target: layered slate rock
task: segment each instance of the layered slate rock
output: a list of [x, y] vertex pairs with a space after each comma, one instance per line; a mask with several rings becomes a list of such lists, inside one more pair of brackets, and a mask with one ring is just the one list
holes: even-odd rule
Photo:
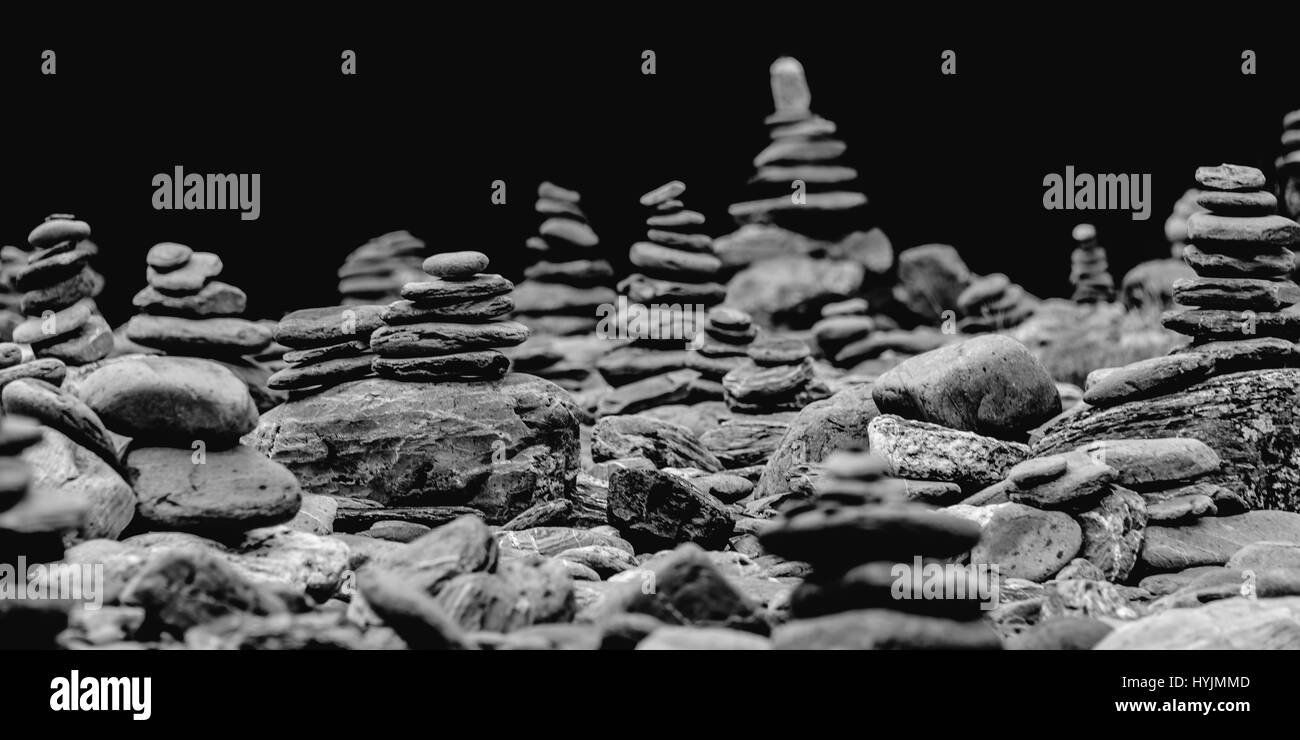
[[1289, 248], [1300, 241], [1300, 224], [1276, 213], [1276, 198], [1264, 191], [1265, 175], [1255, 168], [1227, 164], [1197, 169], [1196, 179], [1205, 190], [1196, 200], [1209, 211], [1188, 217], [1188, 246], [1183, 255], [1198, 277], [1174, 284], [1174, 299], [1185, 308], [1166, 312], [1161, 321], [1167, 328], [1193, 337], [1193, 345], [1273, 336], [1293, 342], [1300, 337], [1300, 314], [1286, 310], [1300, 300], [1300, 287], [1289, 278], [1296, 259]]
[[808, 563], [813, 571], [790, 595], [791, 622], [774, 630], [773, 643], [778, 648], [903, 649], [1000, 649], [1001, 641], [981, 619], [981, 600], [991, 596], [980, 589], [973, 572], [960, 567], [940, 577], [946, 580], [963, 579], [963, 599], [950, 591], [922, 594], [923, 560], [960, 557], [981, 541], [979, 525], [906, 500], [904, 484], [891, 477], [888, 462], [865, 451], [842, 451], [826, 459], [826, 474], [814, 499], [789, 504], [780, 518], [758, 536], [765, 550], [783, 558]]
[[431, 256], [422, 264], [428, 279], [407, 284], [402, 290], [403, 300], [390, 304], [380, 315], [381, 324], [370, 336], [370, 349], [376, 356], [371, 365], [380, 377], [410, 382], [489, 381], [501, 379], [509, 369], [509, 359], [499, 349], [522, 344], [529, 336], [529, 329], [520, 323], [499, 318], [509, 296], [514, 287], [512, 282], [499, 275], [484, 273], [488, 266], [488, 258], [480, 252], [465, 251], [443, 253]]
[[1071, 265], [1070, 282], [1073, 287], [1072, 301], [1082, 304], [1093, 304], [1113, 301], [1115, 292], [1114, 280], [1109, 271], [1107, 255], [1104, 247], [1100, 245], [1095, 226], [1086, 223], [1077, 225], [1071, 233], [1075, 246], [1071, 254]]
[[272, 389], [292, 392], [296, 397], [317, 392], [341, 383], [373, 376], [372, 362], [376, 357], [370, 346], [370, 335], [384, 324], [382, 316], [390, 309], [377, 305], [352, 304], [344, 306], [303, 309], [286, 314], [276, 326], [275, 341], [289, 348], [281, 357], [287, 366], [270, 376], [268, 384]]
[[591, 333], [597, 326], [600, 306], [613, 304], [617, 297], [612, 288], [614, 273], [611, 264], [598, 256], [599, 240], [581, 207], [579, 193], [544, 181], [539, 187], [535, 209], [541, 221], [537, 234], [527, 240], [526, 245], [537, 261], [525, 268], [524, 278], [513, 295], [517, 319], [540, 335], [581, 335]]
[[370, 519], [407, 519], [402, 513], [413, 507], [438, 507], [447, 511], [472, 507], [494, 522], [505, 522], [541, 500], [564, 498], [573, 490], [579, 459], [578, 427], [580, 412], [566, 392], [547, 381], [521, 374], [510, 374], [496, 381], [402, 382], [380, 377], [341, 384], [274, 409], [262, 417], [250, 441], [259, 451], [292, 470], [307, 492], [372, 500], [381, 506]]
[[57, 359], [72, 365], [86, 364], [107, 357], [113, 350], [113, 332], [100, 314], [94, 300], [103, 288], [104, 280], [89, 264], [99, 248], [90, 240], [91, 230], [87, 223], [67, 214], [53, 214], [30, 232], [28, 239], [32, 250], [27, 256], [26, 265], [13, 273], [13, 286], [23, 292], [21, 308], [27, 319], [13, 328], [14, 342], [31, 345], [36, 356]]
[[421, 264], [425, 257], [425, 243], [405, 230], [399, 230], [375, 237], [348, 254], [338, 272], [339, 281], [338, 290], [342, 298], [341, 303], [346, 306], [358, 304], [385, 304], [400, 298], [400, 291], [405, 284], [421, 278]]
[[813, 113], [811, 109], [811, 95], [802, 66], [795, 58], [783, 57], [776, 60], [770, 69], [775, 112], [766, 118], [771, 143], [753, 159], [755, 171], [748, 184], [750, 199], [730, 205], [729, 213], [739, 223], [770, 223], [802, 233], [837, 236], [847, 233], [862, 220], [867, 198], [857, 187], [858, 171], [840, 162], [848, 146], [836, 136], [837, 128], [834, 123]]

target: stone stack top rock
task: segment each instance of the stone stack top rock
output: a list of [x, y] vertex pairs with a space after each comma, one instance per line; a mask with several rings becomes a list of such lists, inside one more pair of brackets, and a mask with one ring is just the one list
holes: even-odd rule
[[421, 279], [421, 265], [425, 255], [425, 242], [404, 230], [398, 230], [375, 237], [348, 254], [338, 271], [339, 287], [343, 305], [357, 305], [386, 304], [399, 298], [401, 289], [406, 283]]
[[37, 357], [54, 358], [73, 365], [87, 364], [108, 356], [113, 350], [113, 333], [92, 299], [103, 289], [104, 279], [90, 267], [90, 261], [98, 252], [98, 247], [90, 241], [91, 229], [87, 223], [67, 214], [53, 214], [30, 232], [28, 239], [33, 251], [28, 254], [26, 265], [13, 274], [14, 287], [24, 292], [21, 304], [22, 312], [29, 318], [14, 328], [15, 342], [31, 345]]
[[344, 382], [373, 376], [372, 363], [376, 356], [370, 349], [370, 334], [383, 325], [382, 314], [387, 310], [387, 306], [352, 304], [353, 305], [303, 309], [286, 314], [278, 324], [275, 335], [276, 342], [292, 349], [281, 355], [287, 366], [270, 376], [267, 383], [271, 389], [288, 391], [295, 397], [316, 393]]
[[401, 289], [402, 299], [391, 304], [380, 313], [382, 324], [370, 335], [370, 349], [376, 356], [371, 367], [383, 378], [416, 382], [464, 381], [487, 381], [501, 379], [509, 369], [509, 359], [498, 349], [519, 345], [529, 337], [529, 329], [521, 323], [501, 319], [511, 308], [510, 294], [514, 287], [511, 281], [499, 275], [486, 273], [489, 258], [480, 252], [460, 251], [437, 254], [425, 260], [422, 265], [428, 279], [407, 284]]
[[[1295, 256], [1289, 248], [1300, 242], [1300, 224], [1276, 213], [1276, 198], [1265, 190], [1265, 175], [1256, 168], [1228, 164], [1197, 168], [1196, 179], [1205, 190], [1196, 201], [1209, 211], [1188, 217], [1188, 245], [1183, 256], [1198, 276], [1174, 283], [1174, 300], [1183, 307], [1168, 311], [1161, 318], [1165, 327], [1194, 338], [1190, 352], [1207, 353], [1216, 357], [1242, 343], [1257, 344], [1275, 338], [1294, 343], [1300, 336], [1300, 315], [1288, 309], [1300, 300], [1300, 287], [1289, 278], [1295, 266]], [[1244, 369], [1238, 362], [1235, 369]]]
[[169, 354], [230, 361], [262, 351], [272, 342], [272, 333], [266, 326], [240, 317], [246, 308], [247, 297], [239, 287], [217, 280], [225, 266], [219, 256], [209, 252], [197, 252], [182, 244], [165, 242], [154, 245], [145, 257], [147, 286], [134, 296], [133, 304], [142, 311], [128, 322], [124, 331], [129, 341]]
[[1076, 303], [1091, 304], [1113, 301], [1115, 289], [1113, 278], [1108, 271], [1108, 263], [1106, 251], [1098, 242], [1096, 228], [1091, 224], [1078, 224], [1072, 231], [1072, 238], [1076, 245], [1071, 256], [1072, 267], [1069, 280], [1074, 287], [1073, 299]]
[[1040, 301], [1002, 273], [994, 273], [986, 276], [974, 278], [968, 287], [958, 295], [957, 306], [963, 317], [957, 325], [963, 333], [979, 333], [1006, 330], [1019, 325], [1032, 316], [1038, 308]]
[[867, 202], [866, 196], [854, 188], [859, 173], [853, 168], [839, 163], [847, 148], [843, 141], [835, 137], [837, 128], [834, 123], [813, 113], [811, 109], [811, 95], [802, 65], [792, 57], [781, 57], [774, 62], [770, 71], [775, 112], [766, 118], [771, 144], [756, 156], [753, 162], [756, 172], [748, 183], [753, 199], [733, 204], [728, 212], [739, 223], [773, 223], [793, 230], [838, 236], [850, 231]]
[[609, 262], [598, 257], [599, 239], [581, 208], [579, 193], [544, 181], [539, 187], [535, 209], [541, 221], [537, 234], [527, 240], [526, 246], [539, 260], [524, 270], [524, 280], [517, 288], [513, 297], [519, 319], [538, 335], [578, 335], [591, 333], [598, 324], [598, 307], [615, 302], [616, 294], [609, 284], [613, 282], [614, 272]]
[[[841, 450], [826, 457], [815, 497], [785, 505], [780, 518], [758, 536], [766, 552], [791, 560], [810, 564], [814, 573], [791, 592], [790, 605], [793, 621], [776, 629], [772, 640], [779, 646], [799, 648], [863, 648], [998, 649], [1002, 645], [994, 632], [981, 621], [981, 598], [988, 599], [987, 588], [964, 589], [967, 598], [953, 598], [953, 592], [943, 591], [944, 598], [925, 598], [911, 590], [922, 582], [922, 572], [911, 573], [925, 562], [960, 557], [980, 542], [980, 527], [975, 523], [908, 500], [905, 482], [893, 478], [887, 461], [864, 450]], [[950, 575], [971, 579], [962, 585], [975, 586], [975, 571], [959, 566], [934, 566], [955, 568]]]

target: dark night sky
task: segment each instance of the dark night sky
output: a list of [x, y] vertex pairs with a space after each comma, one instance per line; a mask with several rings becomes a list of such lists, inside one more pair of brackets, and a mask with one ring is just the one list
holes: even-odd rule
[[[1300, 106], [1298, 51], [1238, 37], [1190, 47], [1177, 39], [1093, 39], [1085, 46], [1045, 34], [1037, 40], [876, 32], [854, 43], [835, 43], [801, 32], [664, 34], [621, 27], [618, 33], [516, 31], [512, 38], [480, 27], [442, 33], [439, 43], [422, 43], [368, 32], [189, 40], [61, 44], [28, 36], [0, 51], [0, 76], [8, 106], [0, 241], [17, 244], [48, 211], [71, 211], [90, 222], [102, 252], [96, 266], [111, 280], [101, 303], [115, 324], [130, 313], [130, 296], [144, 284], [143, 253], [156, 241], [178, 241], [222, 255], [228, 280], [249, 291], [251, 315], [274, 316], [287, 309], [335, 303], [336, 270], [344, 254], [374, 234], [403, 227], [426, 239], [432, 249], [480, 249], [507, 275], [520, 270], [524, 241], [538, 222], [531, 210], [537, 181], [548, 178], [577, 189], [611, 259], [620, 262], [643, 230], [637, 196], [670, 178], [687, 181], [686, 203], [707, 214], [713, 235], [733, 230], [725, 207], [742, 195], [753, 157], [767, 142], [762, 119], [772, 109], [766, 69], [775, 56], [792, 53], [805, 63], [816, 112], [837, 122], [880, 222], [898, 249], [928, 242], [954, 243], [977, 272], [1003, 270], [1041, 296], [1066, 294], [1070, 227], [1080, 219], [1097, 222], [1117, 279], [1138, 261], [1167, 255], [1162, 223], [1198, 165], [1230, 161], [1268, 167], [1273, 158], [1283, 112]], [[1152, 218], [1138, 223], [1123, 212], [1088, 214], [1044, 211], [1042, 177], [1068, 166], [1091, 173], [1151, 173], [1154, 181]], [[262, 218], [244, 223], [235, 212], [153, 211], [151, 177], [178, 164], [193, 172], [261, 172]], [[360, 75], [346, 79], [337, 73], [342, 48], [358, 50]], [[59, 52], [57, 78], [38, 75], [40, 49], [50, 46]], [[1259, 52], [1259, 75], [1247, 78], [1239, 72], [1242, 48]], [[939, 75], [940, 51], [958, 51], [958, 76]], [[492, 206], [490, 183], [507, 181], [508, 205]], [[658, 75], [641, 75], [641, 51], [657, 53]]]

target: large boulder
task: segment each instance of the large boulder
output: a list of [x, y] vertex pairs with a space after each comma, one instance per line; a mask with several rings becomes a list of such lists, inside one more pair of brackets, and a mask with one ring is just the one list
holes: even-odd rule
[[727, 304], [750, 314], [756, 324], [767, 326], [786, 326], [792, 328], [808, 328], [820, 318], [821, 308], [826, 304], [846, 299], [858, 293], [864, 282], [865, 269], [860, 263], [843, 260], [829, 260], [792, 256], [765, 261], [741, 271], [728, 283]]
[[986, 335], [933, 350], [909, 359], [881, 375], [874, 385], [873, 398], [881, 412], [1006, 439], [1014, 439], [1058, 414], [1061, 409], [1059, 393], [1051, 376], [1021, 343], [1002, 335]]
[[1150, 526], [1146, 528], [1146, 535], [1140, 555], [1141, 560], [1151, 572], [1173, 572], [1196, 566], [1223, 565], [1244, 546], [1259, 542], [1271, 542], [1300, 544], [1300, 514], [1280, 511], [1251, 511], [1239, 515], [1201, 518], [1177, 527]]
[[452, 505], [475, 507], [494, 523], [503, 523], [539, 501], [566, 497], [573, 489], [579, 463], [579, 411], [565, 391], [544, 379], [512, 373], [500, 380], [485, 382], [410, 383], [376, 378], [350, 382], [273, 409], [263, 416], [251, 440], [257, 449], [292, 470], [305, 492], [368, 498], [389, 506]]
[[1279, 368], [1218, 375], [1179, 392], [1105, 408], [1084, 407], [1046, 426], [1031, 444], [1035, 457], [1071, 450], [1096, 440], [1184, 437], [1200, 440], [1214, 450], [1222, 461], [1219, 471], [1207, 476], [1205, 480], [1225, 486], [1254, 508], [1300, 511], [1300, 369]]

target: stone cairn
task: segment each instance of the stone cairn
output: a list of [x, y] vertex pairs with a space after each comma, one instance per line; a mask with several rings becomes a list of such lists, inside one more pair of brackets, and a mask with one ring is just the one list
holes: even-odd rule
[[607, 285], [613, 281], [613, 268], [607, 260], [592, 258], [600, 241], [579, 205], [580, 194], [547, 182], [539, 184], [535, 210], [542, 219], [537, 235], [529, 238], [525, 245], [541, 259], [524, 270], [524, 280], [514, 293], [516, 317], [536, 334], [560, 336], [590, 334], [598, 325], [598, 307], [615, 303], [616, 293]]
[[785, 411], [797, 411], [812, 402], [831, 395], [824, 384], [814, 378], [814, 364], [808, 344], [801, 339], [772, 337], [757, 341], [747, 347], [747, 358], [722, 378], [725, 402], [732, 411], [751, 414], [767, 414]]
[[851, 298], [822, 306], [821, 317], [811, 330], [813, 337], [822, 356], [832, 362], [843, 348], [868, 337], [879, 327], [877, 320], [870, 315], [870, 303], [864, 298]]
[[716, 399], [723, 399], [722, 379], [728, 373], [744, 364], [748, 348], [758, 334], [758, 329], [753, 324], [751, 318], [746, 312], [725, 306], [715, 306], [708, 312], [702, 330], [697, 336], [687, 363], [688, 368], [699, 372], [703, 381], [718, 383]]
[[1242, 369], [1240, 360], [1272, 367], [1294, 353], [1290, 344], [1300, 337], [1300, 315], [1286, 309], [1300, 301], [1300, 287], [1288, 277], [1295, 267], [1295, 257], [1288, 247], [1300, 242], [1300, 224], [1276, 214], [1277, 198], [1264, 190], [1265, 178], [1260, 169], [1228, 164], [1197, 168], [1196, 181], [1206, 190], [1198, 196], [1198, 203], [1209, 211], [1188, 217], [1188, 245], [1183, 255], [1198, 277], [1175, 282], [1174, 297], [1178, 304], [1193, 307], [1166, 312], [1161, 319], [1165, 327], [1194, 338], [1188, 352], [1208, 355], [1213, 360], [1232, 360], [1233, 369]]
[[847, 149], [845, 142], [835, 138], [836, 124], [811, 112], [811, 95], [802, 65], [793, 57], [781, 57], [771, 65], [770, 73], [775, 112], [766, 118], [771, 143], [753, 161], [756, 172], [748, 183], [755, 198], [729, 206], [729, 213], [739, 223], [771, 223], [803, 233], [817, 232], [822, 236], [838, 236], [849, 231], [868, 201], [865, 195], [851, 188], [859, 175], [855, 169], [836, 163]]
[[958, 296], [957, 305], [963, 317], [958, 323], [958, 328], [965, 333], [978, 333], [1010, 329], [1022, 323], [1034, 314], [1038, 306], [1039, 301], [1001, 272], [975, 278], [967, 288]]
[[133, 304], [143, 312], [130, 318], [124, 329], [125, 336], [132, 342], [171, 355], [203, 358], [229, 363], [238, 363], [242, 358], [263, 351], [272, 341], [272, 330], [256, 322], [241, 318], [247, 303], [246, 294], [240, 288], [218, 280], [224, 266], [219, 255], [207, 252], [195, 252], [187, 245], [165, 242], [154, 245], [146, 255], [148, 285], [133, 297]]
[[270, 376], [268, 386], [274, 390], [288, 391], [295, 398], [313, 394], [347, 381], [373, 376], [372, 362], [376, 356], [370, 349], [369, 335], [383, 325], [382, 316], [388, 306], [351, 304], [342, 306], [303, 309], [286, 314], [279, 323], [275, 332], [276, 343], [292, 348], [280, 358], [288, 365]]
[[113, 349], [112, 330], [100, 314], [93, 299], [103, 289], [104, 281], [88, 264], [99, 250], [89, 239], [91, 231], [87, 223], [67, 214], [53, 214], [29, 233], [29, 242], [32, 248], [25, 267], [14, 274], [14, 286], [24, 292], [21, 305], [23, 314], [29, 317], [14, 329], [14, 342], [30, 344], [37, 357], [58, 359], [70, 365], [88, 364], [106, 357]]
[[480, 252], [460, 251], [433, 255], [424, 261], [423, 270], [432, 279], [405, 284], [401, 292], [403, 299], [388, 306], [381, 315], [383, 324], [370, 335], [370, 349], [376, 356], [371, 366], [379, 376], [395, 380], [417, 382], [465, 381], [488, 381], [500, 379], [509, 369], [510, 361], [500, 348], [516, 346], [528, 339], [529, 329], [521, 323], [498, 319], [510, 309], [513, 282], [499, 275], [484, 273], [490, 261]]
[[1074, 287], [1072, 299], [1075, 303], [1086, 304], [1108, 303], [1114, 298], [1114, 280], [1109, 273], [1106, 251], [1098, 242], [1095, 226], [1089, 224], [1079, 224], [1072, 230], [1072, 237], [1076, 245], [1071, 256], [1072, 267], [1069, 280]]
[[600, 358], [596, 367], [609, 384], [617, 388], [602, 400], [603, 413], [635, 413], [630, 408], [645, 408], [662, 403], [681, 403], [697, 391], [710, 392], [699, 384], [701, 374], [689, 369], [689, 347], [704, 324], [704, 312], [725, 300], [726, 287], [715, 280], [723, 265], [711, 250], [712, 239], [698, 232], [706, 218], [696, 211], [686, 210], [680, 198], [687, 186], [680, 181], [672, 181], [642, 196], [639, 203], [652, 210], [647, 219], [649, 241], [635, 242], [629, 253], [630, 261], [639, 271], [620, 282], [619, 327], [625, 329], [632, 342]]
[[1282, 205], [1281, 213], [1291, 219], [1300, 219], [1300, 110], [1295, 110], [1285, 115], [1283, 122], [1283, 132], [1281, 137], [1282, 153], [1276, 163], [1278, 186], [1279, 190], [1278, 197]]
[[338, 271], [339, 287], [343, 305], [385, 304], [398, 299], [401, 288], [408, 282], [422, 278], [420, 267], [424, 257], [425, 243], [403, 229], [376, 237], [349, 253]]
[[[785, 504], [781, 517], [758, 537], [765, 550], [780, 557], [810, 564], [813, 572], [790, 594], [791, 622], [777, 629], [772, 640], [779, 646], [806, 648], [878, 649], [999, 649], [1002, 643], [994, 631], [980, 619], [982, 598], [988, 598], [968, 569], [957, 569], [957, 577], [942, 576], [946, 584], [965, 586], [966, 598], [925, 598], [918, 587], [925, 573], [922, 562], [939, 571], [947, 560], [962, 556], [980, 542], [979, 525], [908, 500], [905, 483], [892, 477], [887, 461], [867, 451], [843, 449], [826, 458], [815, 496]], [[897, 591], [899, 564], [906, 570], [903, 593]]]

